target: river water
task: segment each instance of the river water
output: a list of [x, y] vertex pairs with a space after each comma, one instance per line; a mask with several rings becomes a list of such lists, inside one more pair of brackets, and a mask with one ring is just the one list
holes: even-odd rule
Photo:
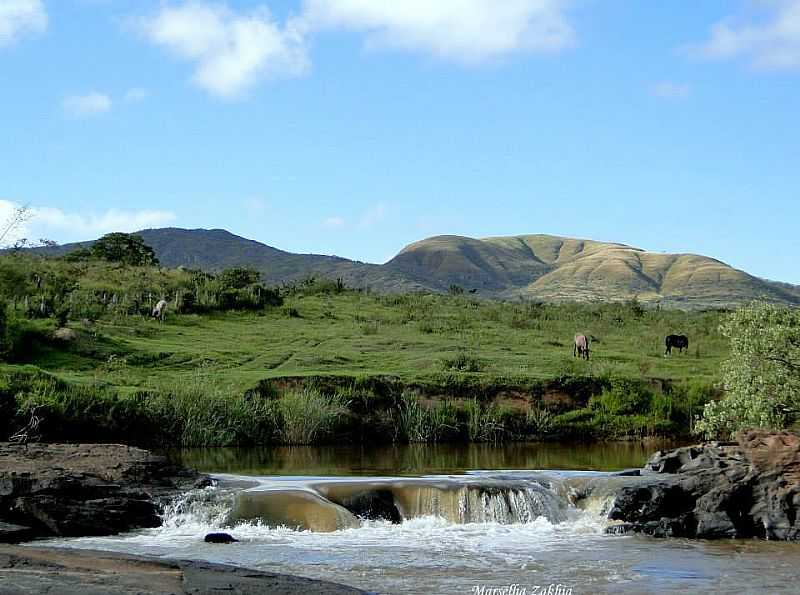
[[[748, 541], [698, 541], [607, 535], [604, 511], [608, 506], [615, 483], [637, 480], [617, 477], [610, 472], [640, 466], [659, 445], [627, 443], [585, 446], [542, 444], [447, 446], [416, 445], [387, 448], [320, 448], [208, 449], [169, 453], [178, 460], [216, 476], [219, 486], [187, 495], [168, 509], [163, 527], [118, 536], [53, 541], [54, 545], [221, 562], [339, 582], [382, 593], [486, 593], [505, 588], [509, 595], [553, 593], [799, 593], [800, 544]], [[205, 544], [202, 537], [211, 531], [227, 531], [242, 541], [229, 545]], [[588, 485], [595, 486], [590, 498], [576, 502], [573, 495]]]

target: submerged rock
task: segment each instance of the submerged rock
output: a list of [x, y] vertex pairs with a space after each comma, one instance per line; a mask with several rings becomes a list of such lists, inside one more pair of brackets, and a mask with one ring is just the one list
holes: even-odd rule
[[394, 524], [398, 524], [402, 521], [402, 517], [397, 507], [394, 502], [394, 494], [389, 490], [368, 490], [351, 495], [341, 500], [339, 504], [348, 510], [358, 518], [369, 520], [387, 520]]
[[160, 511], [161, 502], [181, 492], [209, 481], [195, 472], [175, 467], [166, 458], [153, 455], [145, 450], [120, 445], [42, 444], [16, 445], [0, 443], [0, 521], [30, 527], [30, 537], [57, 536], [88, 536], [107, 535], [144, 527], [156, 527], [161, 524]]
[[217, 533], [211, 533], [207, 534], [204, 538], [204, 543], [227, 544], [239, 542], [240, 541], [227, 533], [219, 532]]
[[659, 537], [730, 538], [747, 538], [756, 537], [781, 540], [800, 540], [800, 526], [797, 522], [797, 514], [800, 507], [800, 435], [789, 432], [750, 431], [741, 434], [735, 443], [714, 442], [656, 453], [644, 467], [641, 481], [618, 488], [608, 518], [629, 523], [632, 530]]

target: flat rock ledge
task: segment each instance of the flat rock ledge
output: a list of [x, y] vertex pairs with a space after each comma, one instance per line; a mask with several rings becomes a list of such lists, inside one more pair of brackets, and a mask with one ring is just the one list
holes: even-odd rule
[[19, 445], [0, 443], [0, 543], [14, 543], [41, 537], [68, 537], [108, 535], [140, 528], [156, 527], [161, 524], [160, 513], [162, 504], [184, 491], [210, 484], [210, 479], [193, 471], [174, 466], [165, 458], [134, 447], [104, 444], [41, 444]]
[[762, 538], [774, 540], [800, 540], [800, 523], [797, 518], [800, 511], [800, 435], [792, 432], [747, 431], [740, 434], [735, 442], [726, 443], [714, 442], [656, 453], [632, 481], [617, 490], [607, 517], [623, 523], [609, 527], [609, 533], [639, 532], [658, 537], [719, 538]]
[[333, 583], [224, 565], [190, 561], [154, 559], [106, 552], [53, 548], [36, 549], [31, 547], [0, 545], [0, 592], [4, 595], [29, 595], [43, 593], [52, 593], [60, 595], [81, 595], [186, 594], [199, 595], [224, 593], [234, 595], [268, 594], [305, 595], [309, 594], [338, 595], [365, 593], [356, 589]]

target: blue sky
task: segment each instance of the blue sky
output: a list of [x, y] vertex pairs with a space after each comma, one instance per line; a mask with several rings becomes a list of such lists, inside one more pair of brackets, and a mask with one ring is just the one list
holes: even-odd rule
[[286, 0], [171, 1], [119, 0], [0, 0], [0, 216], [13, 205], [31, 204], [36, 216], [22, 232], [63, 242], [91, 238], [105, 232], [155, 226], [223, 228], [286, 250], [331, 254], [382, 263], [411, 241], [439, 233], [480, 236], [545, 233], [623, 242], [656, 251], [694, 252], [713, 256], [763, 277], [800, 283], [796, 258], [800, 243], [800, 0], [636, 2], [632, 0]]

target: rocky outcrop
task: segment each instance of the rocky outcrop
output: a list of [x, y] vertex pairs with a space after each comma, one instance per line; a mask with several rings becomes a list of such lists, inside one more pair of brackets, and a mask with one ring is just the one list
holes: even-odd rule
[[158, 559], [113, 553], [53, 548], [44, 549], [0, 545], [0, 592], [4, 595], [29, 595], [35, 593], [56, 593], [60, 595], [138, 595], [144, 593], [155, 595], [175, 595], [179, 594], [208, 595], [224, 593], [247, 595], [252, 594], [306, 595], [310, 593], [330, 595], [356, 594], [364, 591], [333, 583], [225, 565], [196, 561]]
[[18, 525], [17, 530], [5, 532], [5, 541], [20, 541], [31, 537], [108, 535], [137, 528], [160, 526], [160, 503], [181, 492], [206, 483], [208, 479], [192, 471], [177, 468], [165, 459], [141, 449], [119, 445], [88, 445], [48, 444], [14, 445], [0, 443], [0, 522]]
[[660, 537], [729, 538], [745, 538], [756, 537], [780, 540], [800, 540], [800, 526], [797, 515], [800, 505], [800, 435], [789, 432], [750, 431], [740, 435], [735, 443], [715, 442], [656, 453], [640, 473], [640, 478], [618, 489], [608, 515], [610, 519], [622, 521], [621, 525], [612, 527], [612, 532], [618, 533], [630, 530]]

